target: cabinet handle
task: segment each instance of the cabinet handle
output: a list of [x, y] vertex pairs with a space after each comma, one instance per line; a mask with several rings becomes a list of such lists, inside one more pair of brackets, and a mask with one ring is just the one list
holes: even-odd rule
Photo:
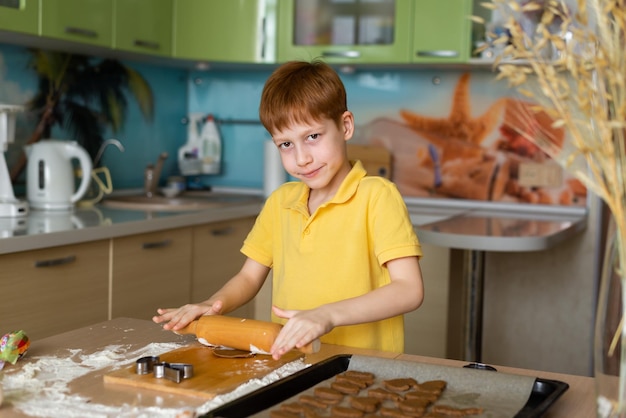
[[92, 38], [97, 38], [98, 34], [96, 31], [82, 28], [70, 27], [65, 27], [65, 33], [70, 34], [82, 36]]
[[216, 229], [212, 229], [209, 233], [213, 236], [224, 236], [229, 235], [234, 232], [235, 228], [231, 226], [227, 226], [227, 227]]
[[50, 267], [68, 264], [72, 263], [76, 260], [76, 256], [75, 255], [71, 255], [69, 256], [55, 259], [35, 261], [35, 267], [38, 268]]
[[160, 48], [160, 44], [156, 42], [140, 40], [134, 40], [133, 43], [135, 46], [153, 50], [159, 50]]
[[352, 50], [350, 51], [325, 51], [321, 53], [325, 57], [330, 57], [351, 58], [360, 58], [360, 53], [361, 52]]
[[261, 59], [265, 59], [266, 47], [267, 38], [266, 33], [266, 17], [263, 17], [261, 23], [261, 33], [260, 40], [261, 44], [260, 45], [261, 49], [260, 53]]
[[166, 247], [171, 245], [173, 241], [171, 240], [173, 239], [166, 239], [162, 241], [151, 242], [147, 242], [142, 244], [142, 248], [145, 249], [152, 249]]
[[416, 56], [421, 57], [427, 57], [448, 58], [454, 58], [459, 56], [459, 52], [458, 51], [450, 50], [437, 50], [433, 51], [418, 51], [416, 52]]

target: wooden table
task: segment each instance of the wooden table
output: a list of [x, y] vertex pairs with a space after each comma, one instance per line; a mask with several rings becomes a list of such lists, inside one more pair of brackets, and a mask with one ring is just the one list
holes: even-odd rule
[[[164, 330], [150, 321], [124, 318], [119, 318], [32, 342], [28, 354], [15, 365], [7, 365], [1, 373], [19, 373], [43, 358], [55, 357], [66, 361], [71, 358], [78, 364], [91, 354], [107, 353], [106, 349], [112, 347], [112, 352], [118, 352], [121, 346], [128, 354], [128, 358], [119, 361], [134, 361], [137, 350], [142, 350], [149, 344], [171, 343], [186, 344], [194, 341], [193, 336], [180, 336]], [[110, 371], [110, 367], [100, 368], [96, 368], [68, 383], [66, 396], [75, 395], [90, 399], [89, 405], [100, 405], [104, 408], [108, 408], [109, 415], [120, 415], [114, 411], [127, 412], [134, 408], [156, 407], [162, 410], [187, 408], [191, 411], [205, 403], [206, 399], [166, 394], [159, 392], [104, 384], [103, 375]], [[563, 381], [570, 385], [569, 389], [549, 410], [545, 417], [589, 418], [595, 416], [594, 385], [594, 378], [495, 366], [499, 371]], [[351, 348], [341, 346], [323, 345], [320, 352], [306, 357], [305, 362], [314, 363], [338, 354], [357, 354], [451, 366], [463, 366], [466, 362], [403, 354]], [[18, 405], [23, 394], [5, 391], [5, 402], [0, 408], [0, 418], [34, 416], [22, 413], [13, 405]], [[50, 411], [60, 407], [52, 401], [49, 405]]]

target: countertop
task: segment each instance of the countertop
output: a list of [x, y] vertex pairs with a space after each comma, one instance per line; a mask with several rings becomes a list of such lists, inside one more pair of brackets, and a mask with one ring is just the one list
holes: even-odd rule
[[[426, 199], [405, 197], [410, 216], [421, 242], [442, 247], [475, 250], [498, 251], [534, 251], [548, 249], [584, 230], [587, 223], [587, 209], [583, 207], [555, 207], [540, 205], [526, 205], [444, 199]], [[88, 208], [77, 207], [72, 211], [44, 211], [32, 210], [25, 218], [0, 218], [0, 254], [5, 254], [118, 237], [234, 219], [257, 215], [262, 208], [263, 199], [260, 195], [252, 201], [197, 211], [165, 212], [119, 209], [98, 205]]]
[[[26, 356], [15, 364], [5, 367], [2, 383], [5, 389], [5, 400], [0, 409], [0, 418], [35, 416], [57, 417], [130, 416], [172, 417], [193, 416], [192, 412], [205, 404], [206, 399], [107, 384], [103, 380], [103, 375], [121, 365], [128, 365], [141, 356], [160, 354], [193, 342], [193, 337], [176, 335], [147, 320], [119, 318], [100, 323], [33, 342]], [[594, 378], [496, 366], [502, 372], [562, 381], [568, 384], [569, 388], [548, 410], [544, 417], [553, 418], [565, 417], [570, 418], [595, 416]], [[305, 356], [305, 363], [315, 363], [338, 354], [357, 354], [456, 367], [464, 366], [466, 362], [329, 345], [323, 345], [319, 353]]]
[[486, 251], [521, 252], [546, 250], [576, 235], [586, 228], [588, 208], [578, 206], [557, 206], [491, 202], [485, 202], [445, 199], [438, 200], [410, 198], [405, 199], [412, 220], [421, 242], [443, 247], [469, 250]]
[[250, 202], [218, 207], [205, 210], [169, 212], [132, 210], [112, 208], [99, 205], [87, 208], [76, 207], [71, 211], [49, 211], [31, 210], [25, 218], [0, 218], [0, 254], [11, 253], [113, 238], [175, 228], [184, 227], [248, 217], [257, 215], [262, 208], [263, 200], [257, 199]]

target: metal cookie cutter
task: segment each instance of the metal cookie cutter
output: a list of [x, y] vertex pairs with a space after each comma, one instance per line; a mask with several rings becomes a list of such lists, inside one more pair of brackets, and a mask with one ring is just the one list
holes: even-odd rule
[[154, 365], [154, 374], [156, 378], [165, 378], [174, 382], [179, 383], [184, 379], [187, 379], [193, 377], [193, 365], [185, 363], [168, 363], [162, 362]]
[[141, 375], [146, 374], [152, 373], [155, 364], [160, 363], [160, 359], [159, 356], [149, 356], [140, 358], [136, 362], [136, 373]]

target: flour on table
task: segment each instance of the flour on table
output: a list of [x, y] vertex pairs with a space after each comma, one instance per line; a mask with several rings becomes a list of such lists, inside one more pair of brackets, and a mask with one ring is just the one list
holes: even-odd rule
[[85, 354], [79, 349], [69, 349], [70, 356], [62, 358], [51, 356], [30, 357], [30, 362], [24, 362], [17, 372], [7, 372], [3, 374], [1, 382], [3, 387], [5, 404], [12, 404], [13, 408], [30, 416], [51, 418], [62, 417], [75, 418], [108, 417], [175, 417], [184, 416], [185, 410], [164, 409], [157, 406], [145, 408], [129, 405], [114, 407], [92, 403], [90, 399], [69, 393], [68, 384], [73, 380], [86, 374], [108, 367], [118, 365], [122, 367], [129, 364], [137, 358], [154, 355], [180, 348], [183, 344], [173, 343], [152, 343], [140, 349], [131, 351], [128, 345], [111, 345], [96, 353]]
[[206, 413], [224, 404], [310, 366], [301, 359], [286, 364], [261, 379], [252, 379], [231, 392], [217, 396], [196, 409], [190, 408], [166, 408], [158, 405], [143, 407], [135, 405], [111, 406], [93, 403], [89, 398], [69, 393], [68, 385], [73, 380], [89, 373], [113, 366], [126, 367], [140, 357], [153, 356], [185, 346], [181, 343], [152, 343], [140, 349], [131, 350], [129, 345], [110, 345], [97, 352], [85, 354], [79, 349], [68, 349], [70, 355], [63, 358], [52, 356], [32, 357], [14, 372], [9, 370], [0, 375], [0, 383], [4, 392], [4, 404], [11, 404], [14, 409], [30, 416], [52, 418], [106, 418], [110, 417], [131, 418], [170, 418], [192, 417]]
[[205, 414], [217, 408], [218, 407], [254, 391], [310, 366], [310, 364], [306, 364], [303, 359], [299, 359], [284, 365], [278, 369], [272, 372], [260, 379], [252, 379], [230, 392], [222, 395], [217, 396], [196, 409], [198, 414]]

